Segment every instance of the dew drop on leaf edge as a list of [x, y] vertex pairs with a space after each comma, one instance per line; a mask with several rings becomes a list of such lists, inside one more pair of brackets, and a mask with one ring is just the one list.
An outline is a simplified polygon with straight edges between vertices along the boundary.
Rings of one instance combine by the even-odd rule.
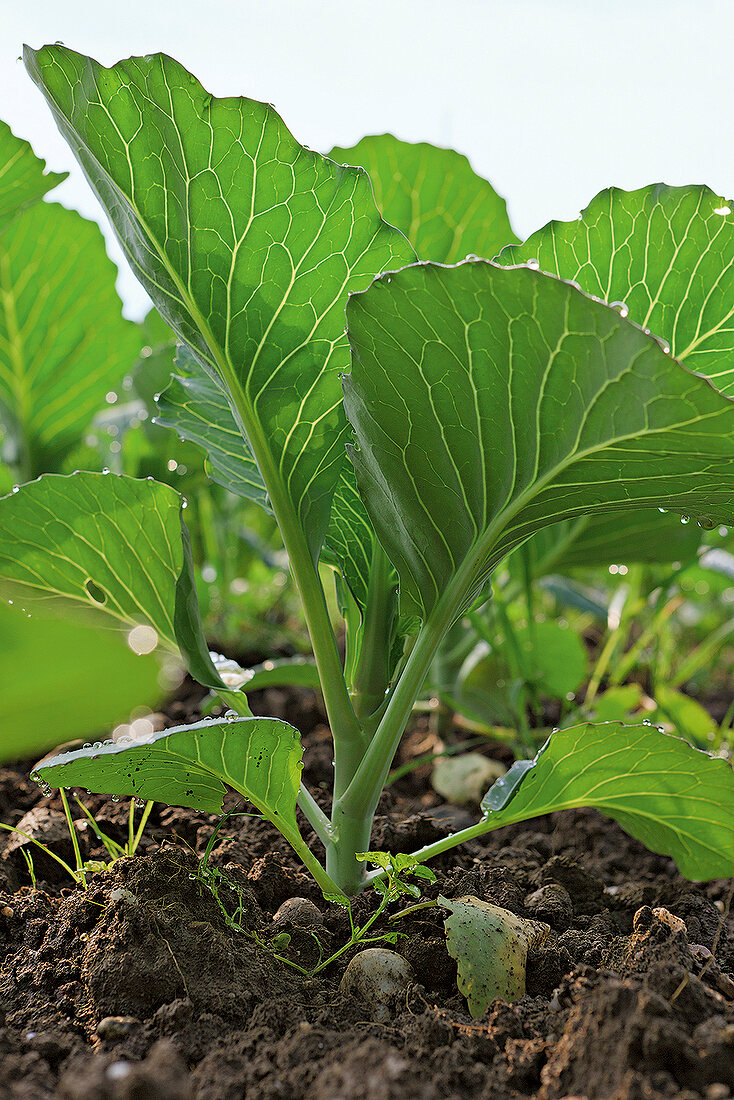
[[609, 303], [611, 308], [618, 312], [622, 318], [626, 318], [629, 314], [629, 309], [627, 305], [624, 301], [614, 301]]

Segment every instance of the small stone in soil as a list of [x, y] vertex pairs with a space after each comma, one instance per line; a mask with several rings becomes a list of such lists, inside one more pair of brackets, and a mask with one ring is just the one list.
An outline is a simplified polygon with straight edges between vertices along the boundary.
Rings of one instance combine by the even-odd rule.
[[121, 1080], [129, 1076], [132, 1070], [130, 1063], [123, 1061], [119, 1061], [111, 1064], [105, 1069], [105, 1075], [109, 1080], [114, 1081]]
[[121, 902], [126, 902], [132, 905], [138, 905], [138, 899], [136, 895], [128, 889], [120, 886], [121, 887], [115, 887], [110, 891], [109, 898], [110, 903], [115, 904]]
[[305, 929], [311, 929], [323, 926], [323, 917], [317, 906], [308, 899], [300, 897], [292, 897], [283, 902], [273, 916], [273, 924], [277, 926], [284, 925], [289, 923], [298, 928]]
[[384, 1021], [390, 1018], [390, 1008], [406, 990], [409, 982], [413, 979], [412, 967], [401, 955], [391, 950], [379, 948], [370, 948], [357, 953], [350, 962], [342, 978], [340, 985], [341, 992], [347, 995], [358, 995], [372, 1007], [376, 1019]]
[[137, 1018], [129, 1016], [109, 1016], [102, 1019], [97, 1026], [96, 1032], [99, 1038], [110, 1041], [120, 1040], [124, 1038], [135, 1028], [141, 1024]]

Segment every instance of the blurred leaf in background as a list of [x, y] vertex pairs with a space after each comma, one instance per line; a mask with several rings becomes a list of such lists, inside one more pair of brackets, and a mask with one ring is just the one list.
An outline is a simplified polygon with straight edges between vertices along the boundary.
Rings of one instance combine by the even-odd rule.
[[134, 653], [122, 631], [55, 619], [28, 618], [17, 606], [0, 605], [0, 762], [29, 756], [73, 738], [107, 738], [115, 725], [129, 720], [132, 710], [147, 703], [152, 708], [171, 690], [176, 671], [164, 665], [164, 675], [157, 656]]

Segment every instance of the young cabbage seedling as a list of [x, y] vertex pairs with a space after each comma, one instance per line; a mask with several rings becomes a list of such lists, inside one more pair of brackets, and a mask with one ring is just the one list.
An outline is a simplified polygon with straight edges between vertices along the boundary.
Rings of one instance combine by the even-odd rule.
[[[722, 199], [703, 188], [608, 192], [574, 228], [590, 254], [578, 265], [579, 241], [558, 252], [558, 268], [546, 275], [545, 236], [531, 257], [516, 244], [502, 202], [458, 154], [381, 137], [335, 153], [337, 160], [367, 163], [376, 192], [363, 168], [344, 165], [299, 146], [272, 107], [246, 99], [216, 99], [178, 63], [163, 55], [133, 58], [108, 69], [57, 44], [25, 52], [26, 63], [107, 213], [135, 273], [181, 341], [178, 375], [160, 399], [161, 420], [207, 449], [213, 478], [275, 515], [301, 600], [334, 742], [333, 800], [328, 818], [302, 783], [298, 732], [281, 721], [251, 717], [243, 690], [213, 664], [201, 634], [182, 501], [168, 485], [93, 474], [41, 478], [0, 502], [0, 578], [25, 603], [55, 599], [154, 630], [160, 645], [179, 649], [193, 674], [231, 707], [229, 717], [45, 760], [40, 779], [219, 811], [227, 784], [245, 796], [284, 834], [327, 894], [354, 894], [363, 887], [373, 817], [402, 733], [443, 638], [462, 614], [487, 595], [496, 564], [531, 536], [560, 521], [615, 516], [634, 538], [636, 510], [666, 509], [714, 523], [734, 523], [734, 405], [723, 391], [734, 381], [731, 316], [734, 235]], [[696, 879], [731, 874], [734, 831], [734, 775], [730, 767], [651, 727], [611, 723], [556, 732], [535, 760], [518, 765], [485, 796], [481, 822], [416, 853], [420, 861], [498, 826], [570, 806], [595, 806]], [[318, 562], [334, 567], [348, 648], [342, 664], [327, 609]], [[297, 802], [326, 847], [325, 867], [306, 846], [295, 823]], [[597, 281], [581, 290], [575, 281], [593, 270]], [[687, 359], [721, 386], [684, 368]], [[548, 228], [549, 249], [562, 230]]]

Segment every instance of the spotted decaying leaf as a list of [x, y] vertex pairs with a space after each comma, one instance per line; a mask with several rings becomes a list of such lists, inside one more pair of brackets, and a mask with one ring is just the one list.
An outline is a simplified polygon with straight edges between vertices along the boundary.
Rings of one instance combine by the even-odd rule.
[[475, 1018], [481, 1017], [494, 1000], [514, 1001], [525, 994], [527, 953], [530, 948], [542, 945], [551, 930], [547, 924], [522, 918], [505, 909], [472, 896], [450, 899], [440, 896], [439, 903], [451, 912], [445, 921], [448, 952], [458, 963], [457, 983], [460, 991], [466, 998], [470, 1013]]

